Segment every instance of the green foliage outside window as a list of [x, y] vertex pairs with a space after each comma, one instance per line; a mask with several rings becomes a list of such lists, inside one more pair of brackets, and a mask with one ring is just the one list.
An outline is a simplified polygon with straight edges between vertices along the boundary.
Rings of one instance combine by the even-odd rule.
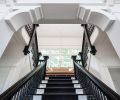
[[47, 67], [73, 67], [73, 63], [71, 59], [71, 55], [77, 55], [78, 53], [79, 51], [80, 53], [80, 49], [79, 48], [75, 49], [61, 48], [56, 49], [52, 48], [51, 49], [47, 48], [49, 49], [45, 48], [47, 49], [43, 49], [39, 50], [41, 51], [43, 55], [48, 55], [49, 57], [49, 58], [48, 62]]

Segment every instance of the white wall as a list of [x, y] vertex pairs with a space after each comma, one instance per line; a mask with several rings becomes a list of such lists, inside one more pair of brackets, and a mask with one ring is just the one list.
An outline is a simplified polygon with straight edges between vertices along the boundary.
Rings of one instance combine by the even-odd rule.
[[[95, 56], [91, 55], [91, 59], [90, 56], [88, 62], [89, 67], [89, 71], [95, 75], [96, 77], [102, 81], [107, 85], [114, 90], [119, 93], [116, 88], [117, 87], [119, 86], [117, 85], [116, 85], [114, 79], [115, 79], [117, 79], [119, 80], [118, 77], [115, 76], [117, 75], [113, 75], [112, 75], [109, 69], [112, 69], [114, 70], [114, 73], [113, 74], [115, 73], [115, 71], [114, 69], [119, 68], [120, 68], [120, 60], [116, 52], [112, 43], [111, 42], [111, 41], [106, 33], [102, 31], [98, 28], [95, 28], [95, 32], [94, 30], [92, 37], [91, 35], [91, 39], [94, 46], [95, 44], [95, 46], [97, 50], [97, 52]], [[117, 70], [116, 73], [118, 73]], [[112, 77], [113, 77], [115, 78], [113, 79]], [[88, 55], [90, 55], [89, 53]], [[88, 67], [87, 68], [88, 70]]]
[[118, 25], [120, 25], [120, 21], [118, 20], [116, 20], [114, 24], [111, 26], [109, 30], [106, 31], [108, 32], [106, 32], [114, 48], [116, 52], [120, 59], [120, 44], [119, 46], [120, 41], [119, 36], [120, 38], [120, 33], [119, 35], [120, 30], [120, 26]]
[[24, 46], [27, 45], [27, 44], [29, 40], [30, 39], [26, 37], [28, 37], [26, 32], [24, 28], [21, 29], [15, 33], [14, 34], [11, 39], [2, 56], [0, 60], [0, 75], [3, 77], [0, 77], [0, 93], [1, 93], [16, 82], [23, 77], [32, 70], [33, 70], [32, 61], [31, 56], [33, 55], [30, 54], [26, 56], [23, 53]]
[[105, 32], [104, 32], [99, 29], [98, 33], [94, 33], [97, 34], [98, 34], [93, 44], [93, 46], [94, 44], [97, 50], [96, 58], [106, 66], [109, 67], [119, 67], [120, 63], [120, 61], [119, 57], [116, 52], [112, 43], [111, 42], [111, 41]]
[[13, 32], [10, 28], [6, 23], [4, 20], [0, 20], [0, 59], [3, 53], [11, 38], [13, 34]]
[[9, 67], [7, 68], [2, 67], [4, 68], [2, 68], [1, 66], [0, 71], [0, 77], [1, 75], [0, 80], [0, 95], [2, 91], [7, 78], [9, 74], [10, 68]]
[[[4, 76], [5, 80], [2, 90], [0, 90], [1, 92], [5, 92], [4, 91], [15, 83], [23, 77], [30, 72], [31, 72], [32, 69], [33, 71], [32, 60], [30, 65], [30, 62], [29, 55], [27, 56], [22, 58], [15, 66], [11, 67], [9, 67], [9, 71], [7, 72], [9, 72], [7, 77], [5, 78]], [[1, 71], [1, 67], [0, 69]], [[6, 73], [6, 70], [5, 71]]]
[[116, 91], [116, 89], [113, 81], [111, 77], [111, 74], [110, 74], [108, 66], [105, 66], [102, 62], [98, 61], [100, 60], [98, 59], [94, 56], [91, 56], [89, 68], [89, 70], [93, 75], [99, 79], [108, 86], [115, 91]]
[[15, 64], [16, 63], [21, 59], [24, 57], [23, 51], [24, 47], [26, 44], [26, 43], [23, 37], [22, 36], [21, 32], [19, 31], [15, 33], [14, 34], [11, 39], [2, 56], [0, 60], [0, 65], [3, 66], [14, 66]]
[[120, 68], [110, 68], [109, 71], [111, 75], [113, 81], [117, 92], [118, 93], [120, 94]]

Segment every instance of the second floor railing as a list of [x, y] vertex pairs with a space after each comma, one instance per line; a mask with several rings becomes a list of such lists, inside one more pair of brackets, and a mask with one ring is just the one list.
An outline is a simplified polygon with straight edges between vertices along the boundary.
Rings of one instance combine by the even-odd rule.
[[95, 26], [86, 24], [82, 24], [82, 25], [84, 29], [83, 39], [82, 46], [82, 50], [79, 54], [79, 55], [81, 58], [81, 62], [83, 67], [86, 67], [87, 65], [87, 63], [86, 63], [88, 59], [88, 52], [90, 51], [91, 54], [95, 55], [97, 51], [95, 47], [95, 46], [92, 45], [90, 39], [91, 36], [94, 30]]
[[38, 43], [36, 30], [37, 26], [40, 26], [37, 24], [29, 24], [25, 26], [25, 28], [30, 38], [29, 43], [30, 44], [26, 45], [23, 51], [26, 56], [30, 51], [32, 53], [33, 57], [32, 56], [33, 61], [33, 65], [35, 68], [38, 64], [39, 55], [40, 57], [41, 53], [39, 53], [38, 47]]

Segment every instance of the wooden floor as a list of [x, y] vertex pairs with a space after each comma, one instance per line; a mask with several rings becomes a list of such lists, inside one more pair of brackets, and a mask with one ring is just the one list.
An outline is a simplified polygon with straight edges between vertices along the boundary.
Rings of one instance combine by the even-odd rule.
[[67, 68], [59, 67], [57, 68], [47, 68], [46, 72], [46, 76], [50, 76], [50, 75], [54, 76], [61, 75], [69, 75], [74, 76], [74, 69], [72, 68]]

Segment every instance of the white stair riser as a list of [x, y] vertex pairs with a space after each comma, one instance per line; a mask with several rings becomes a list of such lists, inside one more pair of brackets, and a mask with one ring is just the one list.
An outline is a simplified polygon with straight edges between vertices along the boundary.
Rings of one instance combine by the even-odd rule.
[[37, 89], [36, 94], [44, 94], [44, 89]]
[[46, 84], [41, 84], [40, 83], [39, 88], [46, 88]]

